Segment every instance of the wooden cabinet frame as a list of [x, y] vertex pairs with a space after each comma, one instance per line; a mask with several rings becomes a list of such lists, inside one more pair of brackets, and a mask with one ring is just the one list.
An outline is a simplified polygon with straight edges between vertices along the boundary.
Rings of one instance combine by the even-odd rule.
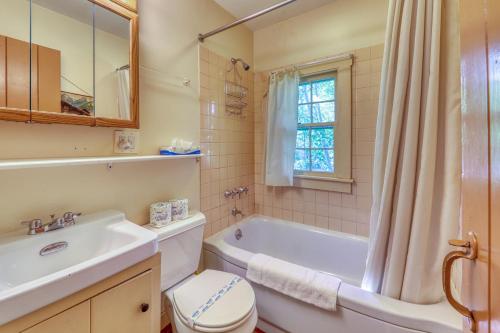
[[130, 108], [131, 120], [126, 120], [111, 118], [82, 116], [70, 114], [47, 112], [35, 110], [23, 110], [8, 108], [0, 109], [0, 120], [53, 124], [65, 124], [104, 127], [129, 128], [140, 128], [139, 117], [139, 30], [138, 14], [132, 9], [119, 4], [113, 0], [87, 0], [129, 20], [130, 24], [130, 42], [129, 53], [130, 75]]

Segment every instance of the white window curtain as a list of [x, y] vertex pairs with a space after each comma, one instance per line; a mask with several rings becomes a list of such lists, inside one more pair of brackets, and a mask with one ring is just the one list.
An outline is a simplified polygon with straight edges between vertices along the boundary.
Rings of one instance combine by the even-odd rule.
[[131, 120], [130, 109], [130, 82], [129, 84], [130, 76], [130, 69], [121, 69], [117, 71], [118, 93], [118, 107], [119, 115], [120, 119], [127, 120]]
[[269, 86], [268, 99], [266, 145], [265, 178], [265, 184], [271, 186], [289, 186], [293, 185], [294, 162], [297, 128], [298, 89], [299, 75], [298, 71], [288, 71], [284, 72], [271, 74]]
[[458, 0], [390, 0], [378, 113], [373, 179], [373, 202], [370, 224], [370, 240], [366, 270], [362, 288], [408, 302], [423, 304], [439, 302], [443, 296], [441, 278], [442, 260], [449, 249], [446, 240], [457, 237], [459, 222], [461, 168], [460, 67]]

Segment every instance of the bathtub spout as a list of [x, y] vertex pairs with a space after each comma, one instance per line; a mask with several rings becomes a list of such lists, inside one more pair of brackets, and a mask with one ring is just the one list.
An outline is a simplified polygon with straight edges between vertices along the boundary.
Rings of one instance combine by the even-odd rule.
[[232, 217], [233, 216], [235, 217], [239, 215], [242, 217], [245, 215], [241, 212], [243, 211], [241, 211], [235, 207], [231, 210]]

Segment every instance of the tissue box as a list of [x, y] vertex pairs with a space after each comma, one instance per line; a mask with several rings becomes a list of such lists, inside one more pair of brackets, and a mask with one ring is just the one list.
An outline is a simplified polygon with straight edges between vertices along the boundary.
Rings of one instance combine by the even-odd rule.
[[150, 205], [150, 224], [155, 227], [159, 228], [164, 226], [168, 224], [172, 221], [172, 204], [169, 202], [160, 202]]
[[188, 203], [188, 199], [176, 199], [168, 201], [171, 205], [172, 213], [172, 219], [173, 221], [177, 221], [182, 220], [188, 217], [188, 210], [189, 212]]

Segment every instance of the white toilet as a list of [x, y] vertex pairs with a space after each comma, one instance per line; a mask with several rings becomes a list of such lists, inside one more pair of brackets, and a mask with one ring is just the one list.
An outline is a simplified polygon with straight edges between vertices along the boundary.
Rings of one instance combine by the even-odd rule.
[[161, 287], [168, 299], [168, 314], [174, 328], [174, 332], [183, 333], [209, 332], [248, 333], [253, 333], [258, 319], [253, 289], [247, 281], [233, 274], [219, 271], [207, 270], [198, 275], [193, 275], [197, 270], [202, 248], [204, 225], [206, 221], [205, 216], [201, 213], [197, 213], [190, 217], [162, 228], [156, 228], [148, 226], [148, 228], [158, 234], [159, 251], [161, 252]]

